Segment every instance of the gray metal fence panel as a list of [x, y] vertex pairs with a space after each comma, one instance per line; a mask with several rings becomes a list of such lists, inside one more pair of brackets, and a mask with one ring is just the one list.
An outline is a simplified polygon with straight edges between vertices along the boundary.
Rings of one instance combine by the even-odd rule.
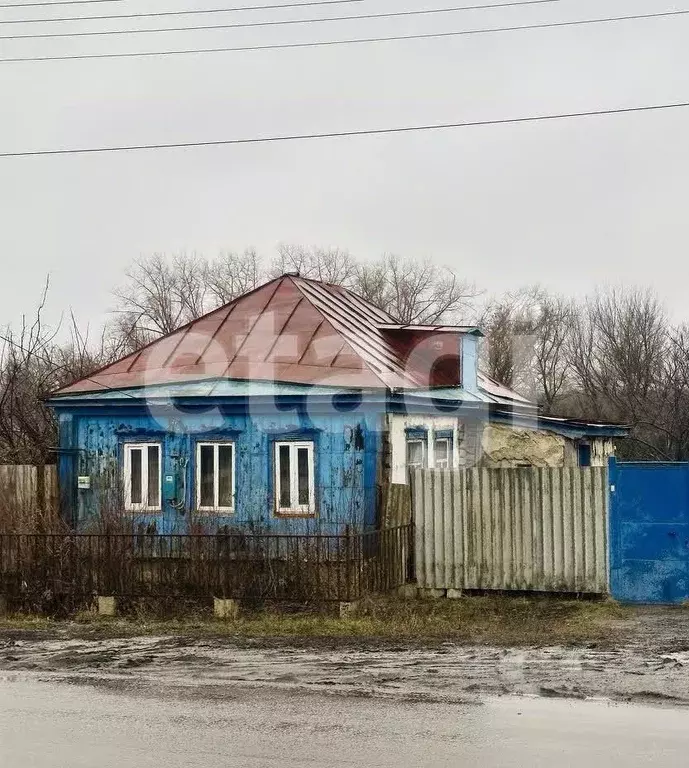
[[419, 587], [434, 589], [477, 589], [603, 593], [608, 592], [608, 490], [607, 467], [585, 468], [546, 468], [439, 470], [415, 470], [412, 474], [413, 513], [416, 526], [416, 570]]

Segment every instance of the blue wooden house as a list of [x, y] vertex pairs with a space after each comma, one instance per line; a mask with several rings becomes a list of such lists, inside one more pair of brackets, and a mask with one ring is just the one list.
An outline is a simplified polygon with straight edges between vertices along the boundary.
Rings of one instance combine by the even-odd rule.
[[[533, 404], [482, 375], [477, 369], [479, 329], [471, 327], [403, 325], [347, 289], [287, 273], [54, 394], [50, 401], [60, 422], [58, 458], [62, 515], [76, 530], [89, 530], [111, 514], [161, 533], [214, 532], [221, 527], [250, 526], [277, 531], [363, 529], [379, 524], [382, 492], [389, 482], [405, 483], [409, 466], [457, 468], [491, 459], [486, 430], [494, 427], [561, 442], [563, 463], [604, 462], [612, 451], [612, 438], [625, 432], [615, 426], [541, 417]], [[517, 454], [508, 459], [515, 467], [524, 463]]]

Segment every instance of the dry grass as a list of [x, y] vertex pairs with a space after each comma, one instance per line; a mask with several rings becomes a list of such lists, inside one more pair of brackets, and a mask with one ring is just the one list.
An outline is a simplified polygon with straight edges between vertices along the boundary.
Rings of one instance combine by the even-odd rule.
[[388, 599], [368, 600], [359, 605], [356, 615], [344, 618], [320, 613], [288, 613], [272, 610], [244, 614], [236, 621], [222, 621], [203, 614], [172, 619], [162, 619], [140, 612], [126, 618], [104, 619], [87, 612], [64, 622], [21, 616], [0, 620], [0, 628], [41, 632], [50, 631], [77, 637], [127, 637], [141, 635], [181, 635], [187, 637], [221, 637], [263, 640], [329, 640], [360, 645], [369, 639], [419, 644], [445, 642], [502, 646], [571, 645], [586, 643], [613, 643], [633, 612], [610, 601], [598, 602], [536, 597], [481, 596], [435, 601]]

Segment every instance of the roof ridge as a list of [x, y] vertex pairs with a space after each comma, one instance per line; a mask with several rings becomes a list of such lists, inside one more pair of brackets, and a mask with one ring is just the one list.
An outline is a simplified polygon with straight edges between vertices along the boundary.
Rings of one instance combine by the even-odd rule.
[[[381, 334], [379, 339], [375, 334], [370, 334], [371, 329], [379, 333], [376, 322], [367, 317], [361, 308], [337, 307], [331, 310], [323, 309], [314, 302], [314, 297], [295, 282], [301, 293], [306, 296], [310, 303], [328, 322], [366, 366], [381, 382], [387, 388], [390, 383], [385, 379], [385, 375], [397, 376], [407, 380], [409, 384], [417, 386], [418, 382], [406, 369], [387, 339]], [[369, 341], [377, 351], [379, 369], [375, 368], [375, 363], [369, 360], [365, 343], [353, 335], [346, 334], [337, 326], [346, 326], [337, 313], [351, 316], [357, 325], [369, 332]], [[324, 291], [328, 298], [318, 297], [323, 304], [334, 303], [334, 297], [324, 288], [325, 282], [309, 279], [299, 278], [305, 281], [310, 291]], [[357, 301], [363, 302], [377, 312], [383, 312], [373, 305], [357, 296], [347, 289], [340, 286], [341, 291], [348, 297], [354, 296]]]
[[350, 341], [332, 321], [332, 319], [318, 306], [313, 302], [312, 297], [307, 294], [299, 284], [298, 280], [304, 280], [310, 283], [315, 283], [319, 285], [335, 285], [326, 282], [303, 277], [299, 274], [295, 275], [287, 272], [284, 276], [289, 278], [303, 297], [309, 304], [338, 335], [342, 340], [344, 348], [345, 344], [358, 356], [369, 371], [385, 386], [387, 386], [386, 382], [381, 378], [379, 371], [375, 370], [372, 366], [352, 345]]

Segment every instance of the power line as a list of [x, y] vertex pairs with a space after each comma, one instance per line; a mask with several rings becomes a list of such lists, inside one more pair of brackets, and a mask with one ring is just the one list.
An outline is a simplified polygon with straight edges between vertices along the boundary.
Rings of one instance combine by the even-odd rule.
[[11, 8], [49, 7], [53, 6], [70, 5], [77, 5], [110, 2], [121, 2], [124, 0], [55, 0], [51, 2], [16, 3], [8, 4], [0, 4], [0, 9]]
[[409, 126], [306, 134], [285, 135], [232, 139], [155, 144], [44, 150], [0, 153], [0, 158], [46, 156], [136, 151], [160, 149], [175, 149], [210, 146], [255, 144], [320, 139], [327, 139], [434, 131], [474, 127], [527, 123], [602, 116], [688, 108], [689, 102], [663, 104], [568, 113], [561, 113], [511, 118]]
[[[43, 18], [0, 20], [0, 24], [19, 24], [69, 22], [82, 21], [105, 20], [137, 19], [144, 18], [194, 15], [230, 12], [238, 12], [319, 6], [364, 2], [364, 0], [310, 0], [305, 2], [248, 6], [242, 6], [226, 8], [216, 8], [197, 10], [184, 10], [146, 13], [114, 14], [52, 18]], [[510, 3], [514, 4], [531, 4], [547, 2], [558, 2], [562, 0], [529, 0], [525, 3]], [[111, 2], [115, 0], [97, 0], [101, 2]]]
[[[259, 27], [268, 27], [290, 25], [330, 23], [335, 22], [408, 17], [424, 15], [434, 15], [459, 12], [470, 9], [466, 6], [426, 9], [403, 11], [319, 18], [276, 20], [257, 22], [248, 22], [214, 25], [202, 25], [182, 27], [142, 29], [89, 31], [76, 32], [42, 33], [0, 36], [0, 40], [86, 37], [141, 34], [151, 34], [175, 32], [197, 31]], [[683, 12], [669, 12], [661, 15], [675, 15]], [[689, 13], [688, 9], [682, 13]]]
[[0, 63], [9, 63], [124, 58], [170, 56], [217, 53], [260, 51], [326, 47], [387, 42], [410, 41], [428, 39], [435, 39], [541, 29], [599, 24], [683, 15], [689, 14], [689, 9], [652, 14], [641, 14], [626, 16], [513, 26], [431, 33], [319, 41], [296, 43], [285, 43], [245, 46], [184, 49], [161, 51], [142, 51], [115, 53], [78, 54], [59, 56], [41, 56], [0, 58]]

